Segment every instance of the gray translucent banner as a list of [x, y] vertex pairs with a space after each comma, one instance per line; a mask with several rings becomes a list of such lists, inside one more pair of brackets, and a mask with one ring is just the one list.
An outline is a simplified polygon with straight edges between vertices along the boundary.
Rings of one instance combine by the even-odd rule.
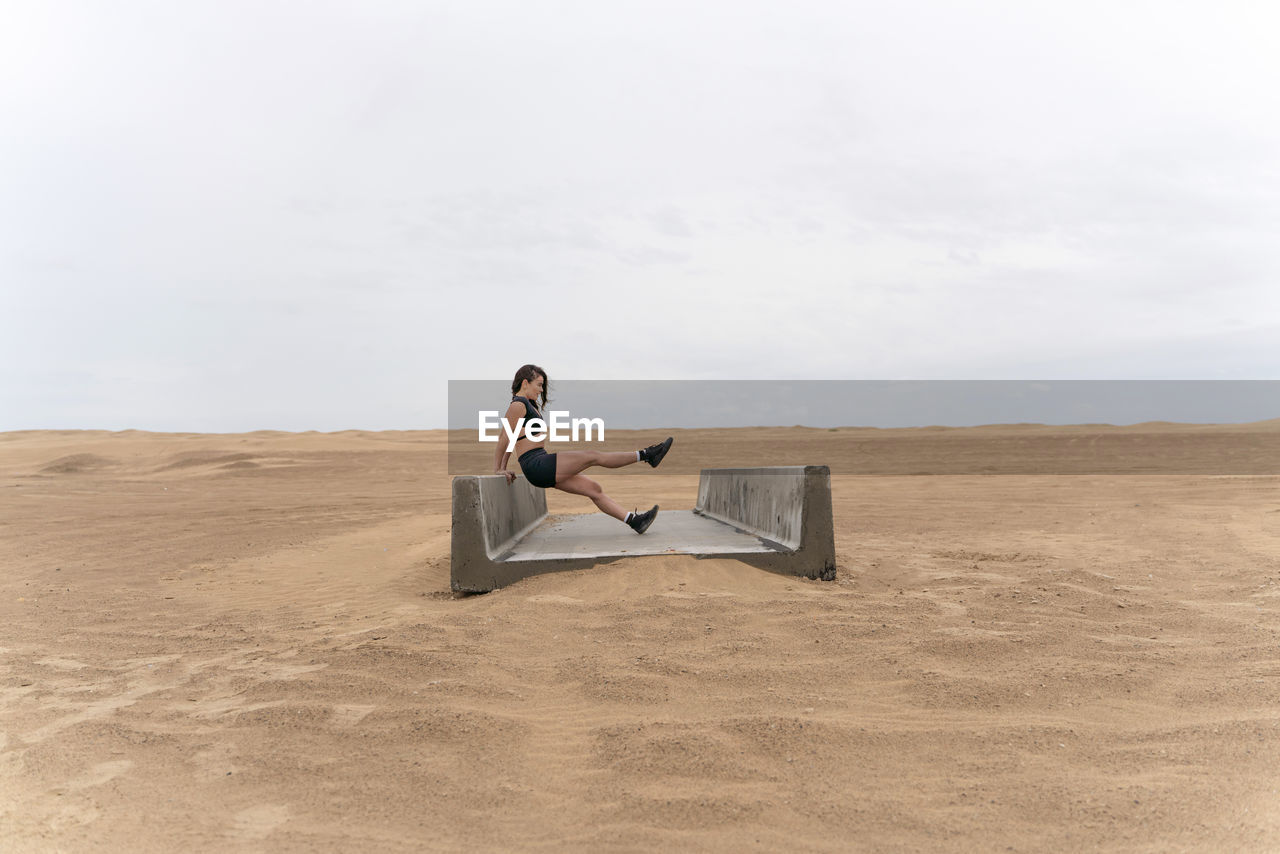
[[[604, 442], [580, 432], [578, 442], [545, 441], [545, 451], [634, 450], [675, 434], [672, 452], [657, 471], [642, 464], [611, 470], [592, 468], [586, 474], [696, 474], [704, 467], [828, 464], [834, 474], [1019, 474], [1163, 473], [1272, 474], [1280, 472], [1280, 381], [838, 381], [834, 380], [588, 381], [552, 379], [545, 415], [560, 412], [566, 435], [572, 419], [591, 420], [604, 426]], [[492, 473], [496, 444], [479, 441], [480, 412], [490, 411], [490, 435], [499, 435], [497, 420], [511, 402], [510, 381], [449, 381], [449, 466], [451, 475]], [[507, 467], [520, 472], [515, 453]]]

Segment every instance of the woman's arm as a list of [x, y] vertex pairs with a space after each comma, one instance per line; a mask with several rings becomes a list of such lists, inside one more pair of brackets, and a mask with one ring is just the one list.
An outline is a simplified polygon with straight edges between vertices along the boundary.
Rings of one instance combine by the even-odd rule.
[[[511, 453], [507, 448], [509, 440], [506, 430], [501, 430], [495, 450], [494, 474], [506, 474], [509, 482], [514, 480], [515, 474], [507, 470], [507, 466]], [[504, 417], [509, 426], [512, 433], [516, 431], [517, 423], [524, 413], [523, 405], [513, 401]]]

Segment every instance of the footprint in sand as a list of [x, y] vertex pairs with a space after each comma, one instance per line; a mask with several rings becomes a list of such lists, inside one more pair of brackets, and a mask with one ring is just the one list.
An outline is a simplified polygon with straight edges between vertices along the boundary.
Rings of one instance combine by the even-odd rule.
[[133, 762], [128, 760], [118, 760], [99, 763], [67, 783], [67, 788], [71, 790], [77, 790], [101, 785], [125, 773], [133, 766]]
[[241, 840], [263, 840], [289, 818], [289, 808], [284, 805], [274, 805], [268, 804], [248, 808], [237, 813], [233, 818], [233, 825], [227, 834], [231, 838]]
[[239, 751], [239, 747], [236, 743], [222, 740], [207, 749], [198, 751], [190, 758], [195, 767], [195, 776], [199, 779], [209, 781], [223, 779], [226, 775], [241, 772], [241, 767], [232, 761]]
[[539, 594], [527, 597], [527, 602], [544, 603], [569, 604], [576, 605], [585, 604], [583, 600], [556, 594]]
[[333, 706], [332, 717], [332, 722], [335, 727], [342, 729], [353, 727], [376, 709], [376, 705], [341, 704]]
[[48, 827], [56, 833], [70, 827], [81, 827], [89, 825], [98, 819], [102, 814], [100, 810], [91, 804], [67, 804], [48, 820]]
[[216, 697], [201, 699], [194, 703], [177, 704], [169, 707], [173, 710], [185, 712], [193, 717], [200, 719], [217, 719], [225, 717], [277, 706], [283, 704], [284, 700], [265, 701], [256, 703], [250, 703], [238, 696]]

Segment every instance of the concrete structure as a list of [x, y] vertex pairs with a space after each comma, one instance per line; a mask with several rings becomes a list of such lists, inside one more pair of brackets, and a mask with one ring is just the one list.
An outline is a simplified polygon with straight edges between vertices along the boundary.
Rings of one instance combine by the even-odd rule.
[[509, 485], [502, 475], [454, 477], [452, 489], [451, 587], [456, 591], [485, 592], [543, 572], [585, 568], [626, 557], [666, 554], [687, 554], [699, 557], [731, 557], [769, 571], [834, 581], [836, 571], [829, 468], [825, 465], [728, 469], [703, 469], [700, 479], [697, 504], [693, 510], [662, 510], [645, 535], [637, 535], [621, 522], [597, 511], [580, 515], [547, 516], [545, 491], [532, 486], [521, 476]]

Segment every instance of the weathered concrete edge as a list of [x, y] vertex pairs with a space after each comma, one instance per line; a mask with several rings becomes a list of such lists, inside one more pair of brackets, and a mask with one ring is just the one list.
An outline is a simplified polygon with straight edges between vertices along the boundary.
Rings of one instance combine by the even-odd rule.
[[[452, 501], [450, 583], [453, 591], [482, 592], [493, 588], [485, 585], [483, 579], [492, 574], [490, 570], [497, 564], [493, 558], [534, 527], [546, 516], [545, 499], [541, 494], [538, 510], [511, 536], [504, 537], [502, 542], [490, 542], [487, 531], [481, 482], [482, 476], [458, 476], [452, 480]], [[526, 483], [521, 484], [513, 483], [514, 488], [534, 489]], [[503, 475], [484, 476], [505, 481]]]
[[[835, 556], [833, 517], [829, 465], [806, 465], [793, 468], [803, 469], [803, 481], [800, 543], [794, 550], [786, 548], [760, 535], [759, 531], [744, 529], [734, 524], [734, 520], [704, 512], [695, 507], [694, 512], [732, 526], [775, 548], [775, 552], [728, 555], [698, 555], [698, 557], [731, 557], [758, 568], [782, 574], [828, 581], [835, 581], [837, 570]], [[704, 469], [701, 477], [706, 477], [712, 472], [725, 473], [726, 469]]]

